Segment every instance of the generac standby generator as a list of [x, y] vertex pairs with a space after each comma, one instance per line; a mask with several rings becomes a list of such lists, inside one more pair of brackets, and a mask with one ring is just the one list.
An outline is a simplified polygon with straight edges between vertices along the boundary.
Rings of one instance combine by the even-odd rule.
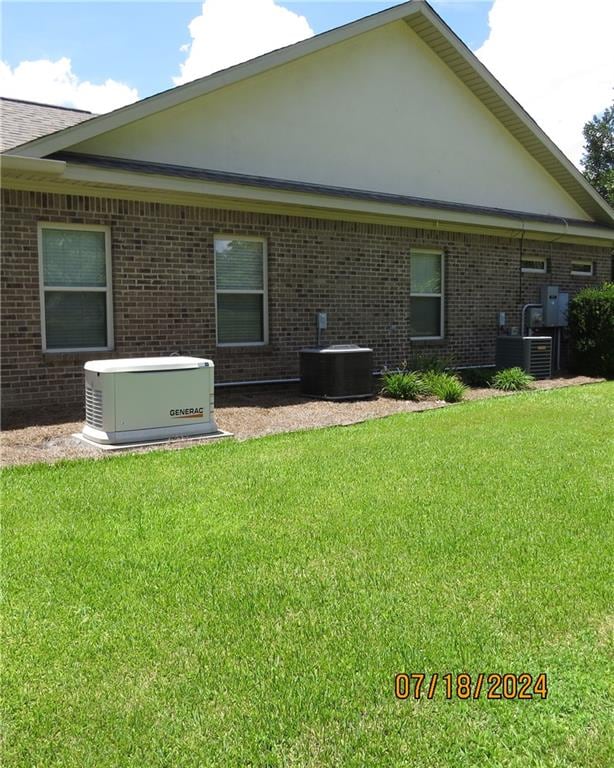
[[85, 438], [97, 443], [110, 445], [207, 434], [218, 431], [213, 418], [214, 404], [214, 366], [212, 361], [193, 357], [170, 356], [172, 357], [120, 359], [93, 361], [85, 363], [85, 398], [86, 424], [82, 433]]

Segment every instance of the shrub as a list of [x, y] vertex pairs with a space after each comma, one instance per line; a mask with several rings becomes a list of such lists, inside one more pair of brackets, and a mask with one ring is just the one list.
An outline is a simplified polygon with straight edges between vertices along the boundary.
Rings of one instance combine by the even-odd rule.
[[491, 385], [491, 381], [494, 373], [494, 368], [469, 368], [458, 371], [458, 373], [465, 384], [471, 387], [487, 387]]
[[417, 372], [403, 371], [390, 371], [384, 373], [382, 377], [383, 381], [382, 393], [392, 398], [406, 400], [416, 400], [427, 393], [423, 380]]
[[528, 389], [535, 378], [520, 367], [511, 367], [496, 372], [492, 378], [491, 387], [505, 391], [518, 391]]
[[439, 356], [419, 354], [412, 358], [409, 364], [405, 363], [405, 367], [417, 372], [432, 372], [443, 373], [450, 370], [454, 367], [454, 359], [450, 356]]
[[586, 288], [578, 293], [570, 302], [568, 317], [571, 342], [571, 365], [575, 372], [614, 378], [614, 283], [606, 283], [599, 288]]
[[435, 371], [427, 371], [422, 377], [428, 393], [434, 395], [439, 399], [452, 403], [462, 400], [467, 388], [457, 376], [447, 373], [443, 373]]

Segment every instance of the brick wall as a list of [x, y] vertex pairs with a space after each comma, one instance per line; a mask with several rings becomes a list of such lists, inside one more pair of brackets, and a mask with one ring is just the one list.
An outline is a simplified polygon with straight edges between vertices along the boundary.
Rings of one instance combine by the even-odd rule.
[[[167, 354], [178, 349], [215, 360], [217, 381], [273, 379], [297, 376], [299, 348], [315, 343], [315, 310], [328, 311], [328, 343], [353, 342], [373, 346], [377, 367], [396, 364], [419, 353], [453, 356], [459, 365], [493, 364], [498, 311], [507, 311], [510, 324], [519, 325], [519, 308], [523, 303], [538, 300], [539, 286], [547, 282], [570, 291], [611, 278], [610, 249], [524, 240], [524, 254], [549, 257], [552, 272], [546, 276], [519, 273], [520, 240], [406, 228], [100, 198], [2, 190], [2, 379], [3, 407], [8, 410], [18, 407], [81, 401], [83, 384], [82, 362], [97, 357], [124, 357]], [[115, 346], [114, 353], [44, 354], [41, 349], [37, 236], [38, 221], [99, 224], [111, 226]], [[213, 237], [217, 233], [265, 235], [268, 249], [270, 342], [266, 347], [215, 348]], [[410, 342], [408, 335], [409, 311], [409, 248], [418, 246], [445, 249], [445, 340], [441, 342]], [[594, 278], [570, 276], [572, 258], [591, 258], [596, 266]]]

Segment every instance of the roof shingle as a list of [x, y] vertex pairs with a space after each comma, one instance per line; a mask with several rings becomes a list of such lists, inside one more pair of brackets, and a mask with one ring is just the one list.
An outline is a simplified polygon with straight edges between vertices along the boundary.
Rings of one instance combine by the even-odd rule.
[[86, 111], [4, 97], [0, 97], [0, 153], [26, 142], [74, 125], [94, 117], [93, 113]]

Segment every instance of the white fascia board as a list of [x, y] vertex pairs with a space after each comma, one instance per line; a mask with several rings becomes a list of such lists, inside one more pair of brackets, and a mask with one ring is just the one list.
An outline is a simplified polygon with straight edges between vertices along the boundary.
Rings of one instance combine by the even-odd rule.
[[258, 187], [250, 187], [246, 185], [185, 179], [151, 174], [141, 174], [130, 171], [107, 170], [68, 164], [63, 179], [99, 186], [166, 191], [170, 193], [187, 193], [203, 198], [201, 205], [207, 205], [207, 198], [214, 198], [218, 201], [249, 201], [296, 206], [302, 208], [313, 208], [407, 218], [441, 225], [441, 229], [452, 228], [456, 224], [512, 231], [528, 234], [532, 232], [554, 235], [553, 239], [569, 237], [596, 238], [614, 246], [614, 229], [607, 229], [598, 225], [585, 227], [569, 224], [562, 218], [561, 223], [543, 222], [523, 218], [520, 212], [516, 218], [465, 211], [452, 211], [420, 206], [332, 196], [321, 193], [305, 192]]
[[47, 175], [63, 175], [67, 164], [65, 161], [54, 160], [3, 154], [0, 157], [0, 169], [4, 172], [33, 173]]
[[40, 157], [54, 153], [86, 140], [199, 97], [216, 90], [272, 69], [395, 21], [401, 20], [424, 9], [424, 0], [411, 0], [405, 3], [371, 15], [261, 56], [152, 96], [105, 114], [23, 144], [13, 150], [8, 151], [34, 157]]

